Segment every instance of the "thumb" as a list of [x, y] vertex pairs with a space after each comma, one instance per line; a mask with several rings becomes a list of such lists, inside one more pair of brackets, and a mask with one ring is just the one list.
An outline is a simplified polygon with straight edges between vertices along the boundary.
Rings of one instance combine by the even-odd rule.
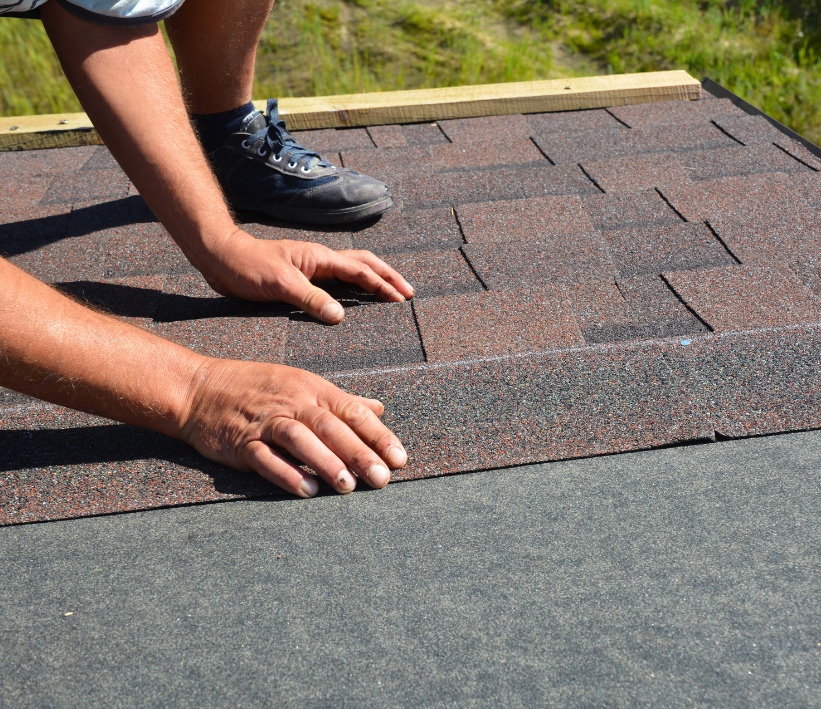
[[325, 291], [312, 284], [301, 272], [296, 269], [292, 279], [283, 287], [283, 291], [280, 295], [280, 299], [300, 308], [309, 315], [323, 322], [330, 324], [337, 324], [343, 320], [345, 315], [343, 307]]

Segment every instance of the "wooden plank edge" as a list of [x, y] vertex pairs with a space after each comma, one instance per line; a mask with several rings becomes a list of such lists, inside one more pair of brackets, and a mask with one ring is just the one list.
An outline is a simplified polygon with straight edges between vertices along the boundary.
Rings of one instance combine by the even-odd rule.
[[280, 112], [292, 130], [347, 127], [419, 122], [516, 113], [532, 113], [601, 108], [611, 106], [674, 100], [695, 100], [701, 97], [701, 83], [683, 71], [671, 71], [597, 77], [461, 87], [324, 97], [285, 99], [280, 100]]
[[104, 143], [94, 128], [81, 129], [12, 133], [0, 133], [0, 152], [22, 151], [57, 148], [76, 147], [92, 145], [100, 145]]
[[[698, 100], [701, 95], [701, 84], [686, 71], [668, 71], [552, 80], [331, 96], [280, 99], [280, 114], [287, 119], [290, 130], [303, 130], [421, 122], [496, 115], [576, 110], [673, 100]], [[0, 152], [102, 144], [101, 140], [85, 113], [0, 118]], [[264, 109], [266, 101], [254, 101], [257, 108]]]

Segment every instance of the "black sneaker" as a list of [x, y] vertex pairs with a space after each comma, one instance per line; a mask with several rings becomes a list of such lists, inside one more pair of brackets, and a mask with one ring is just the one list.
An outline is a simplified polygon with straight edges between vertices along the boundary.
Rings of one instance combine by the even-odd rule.
[[229, 202], [234, 209], [258, 211], [284, 221], [318, 224], [331, 224], [357, 221], [380, 215], [393, 205], [388, 185], [355, 171], [333, 166], [316, 153], [300, 145], [288, 132], [283, 121], [278, 118], [277, 99], [268, 99], [267, 116], [255, 110], [247, 115], [238, 132], [233, 133], [224, 144], [207, 155]]

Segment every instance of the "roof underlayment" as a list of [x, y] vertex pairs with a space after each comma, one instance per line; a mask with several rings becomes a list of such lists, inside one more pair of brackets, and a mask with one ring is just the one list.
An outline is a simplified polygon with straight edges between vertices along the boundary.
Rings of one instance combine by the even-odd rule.
[[[338, 283], [328, 286], [347, 308], [346, 322], [330, 328], [286, 306], [250, 304], [217, 295], [186, 261], [103, 146], [0, 154], [0, 252], [34, 275], [134, 323], [209, 355], [287, 363], [320, 373], [350, 392], [380, 398], [386, 405], [385, 419], [410, 452], [408, 466], [394, 475], [399, 480], [680, 444], [821, 427], [821, 160], [759, 116], [750, 116], [731, 102], [705, 94], [703, 99], [560, 113], [480, 117], [421, 124], [310, 131], [296, 137], [332, 160], [389, 182], [397, 203], [378, 223], [316, 232], [250, 217], [245, 229], [261, 238], [292, 238], [319, 242], [334, 248], [369, 248], [399, 270], [417, 289], [413, 302], [387, 305]], [[0, 525], [240, 498], [284, 495], [263, 480], [210, 463], [180, 442], [0, 390]]]

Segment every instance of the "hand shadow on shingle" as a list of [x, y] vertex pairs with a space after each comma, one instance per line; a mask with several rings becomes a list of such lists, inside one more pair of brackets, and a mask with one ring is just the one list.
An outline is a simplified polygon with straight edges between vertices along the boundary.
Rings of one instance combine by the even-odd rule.
[[140, 197], [133, 196], [97, 204], [74, 208], [71, 212], [18, 221], [0, 225], [0, 253], [10, 257], [16, 256], [31, 252], [67, 238], [82, 237], [103, 230], [135, 224], [156, 221], [153, 215]]
[[83, 280], [53, 284], [58, 290], [78, 300], [83, 301], [91, 306], [116, 316], [138, 318], [153, 318], [160, 300], [164, 295], [160, 290], [125, 285]]
[[289, 304], [274, 302], [259, 302], [245, 301], [230, 297], [222, 296], [213, 298], [207, 297], [195, 297], [175, 294], [159, 293], [158, 303], [154, 316], [155, 322], [171, 322], [224, 317], [250, 318], [257, 317], [288, 317], [297, 309]]
[[170, 322], [223, 317], [287, 317], [296, 309], [292, 306], [280, 303], [256, 303], [223, 296], [215, 297], [196, 297], [166, 293], [156, 289], [93, 281], [74, 281], [54, 284], [59, 290], [96, 308], [116, 316], [153, 319], [157, 322]]
[[[105, 464], [130, 463], [127, 468], [139, 468], [139, 461], [157, 460], [201, 472], [212, 479], [214, 489], [220, 493], [282, 500], [294, 498], [255, 474], [239, 472], [205, 459], [185, 443], [148, 430], [125, 425], [111, 425], [63, 429], [25, 430], [0, 430], [0, 473], [27, 471], [55, 466], [81, 466], [93, 464]], [[174, 484], [169, 477], [169, 486]]]

